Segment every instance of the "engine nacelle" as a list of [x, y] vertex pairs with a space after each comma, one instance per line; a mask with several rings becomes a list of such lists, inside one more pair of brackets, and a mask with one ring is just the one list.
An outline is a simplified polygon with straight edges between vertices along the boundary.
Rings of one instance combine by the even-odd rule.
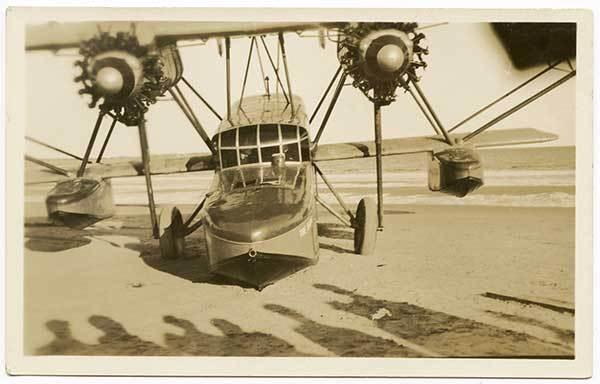
[[438, 191], [459, 197], [463, 197], [472, 192], [483, 185], [483, 168], [479, 154], [471, 146], [454, 146], [433, 154], [429, 162], [428, 181], [428, 186], [431, 191]]
[[421, 33], [416, 31], [417, 23], [352, 23], [340, 31], [341, 38], [338, 43], [338, 59], [345, 70], [354, 80], [353, 85], [360, 90], [372, 101], [382, 105], [390, 104], [395, 98], [395, 90], [400, 86], [407, 83], [409, 74], [414, 77], [416, 68], [427, 66], [421, 57], [429, 52], [418, 44], [426, 37]]
[[86, 41], [82, 42], [80, 50], [82, 58], [74, 63], [81, 68], [81, 74], [74, 79], [84, 87], [78, 93], [91, 95], [90, 108], [95, 108], [98, 102], [102, 101], [101, 108], [106, 112], [111, 111], [118, 120], [127, 125], [137, 125], [149, 106], [153, 103], [181, 78], [183, 68], [177, 47], [173, 44], [169, 44], [158, 47], [140, 45], [137, 38], [132, 34], [120, 32], [113, 36], [106, 31]]

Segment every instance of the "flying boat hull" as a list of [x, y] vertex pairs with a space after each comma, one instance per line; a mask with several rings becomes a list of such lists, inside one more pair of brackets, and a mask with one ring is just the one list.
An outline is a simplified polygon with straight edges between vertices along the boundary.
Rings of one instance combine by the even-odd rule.
[[317, 232], [317, 220], [313, 214], [297, 226], [273, 238], [256, 242], [242, 242], [229, 240], [217, 235], [206, 225], [205, 232], [210, 271], [242, 285], [261, 290], [265, 287], [294, 273], [314, 264], [318, 261], [319, 250]]

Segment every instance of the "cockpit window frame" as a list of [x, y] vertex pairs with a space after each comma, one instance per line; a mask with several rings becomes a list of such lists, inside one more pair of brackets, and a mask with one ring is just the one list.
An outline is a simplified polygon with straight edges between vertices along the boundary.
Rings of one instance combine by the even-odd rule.
[[225, 172], [221, 172], [219, 177], [221, 188], [227, 193], [242, 189], [253, 188], [261, 188], [267, 185], [274, 188], [291, 189], [296, 189], [298, 186], [298, 181], [300, 177], [308, 177], [308, 169], [309, 165], [303, 164], [300, 162], [295, 162], [292, 167], [288, 168], [291, 173], [280, 175], [274, 178], [270, 177], [267, 181], [265, 173], [270, 167], [264, 164], [254, 164], [254, 168], [258, 171], [258, 178], [254, 179], [246, 180], [245, 170], [252, 169], [252, 167], [230, 167], [225, 169]]
[[[228, 169], [236, 167], [238, 168], [270, 163], [270, 159], [263, 159], [262, 152], [262, 148], [279, 147], [279, 153], [283, 153], [284, 146], [290, 144], [296, 144], [298, 148], [298, 160], [285, 160], [294, 164], [306, 162], [311, 160], [310, 152], [306, 152], [308, 158], [304, 159], [302, 148], [302, 140], [308, 140], [308, 131], [303, 127], [297, 124], [273, 123], [264, 123], [262, 124], [242, 125], [229, 128], [217, 134], [217, 149], [219, 157], [219, 161], [220, 169]], [[256, 126], [256, 145], [248, 145], [240, 146], [240, 129], [249, 126]], [[262, 143], [260, 134], [261, 126], [277, 125], [278, 141], [269, 143]], [[244, 149], [256, 149], [258, 153], [258, 162], [242, 164], [240, 150]], [[223, 167], [223, 163], [222, 150], [235, 150], [237, 159], [237, 164]], [[235, 129], [235, 146], [222, 146], [222, 135]], [[282, 126], [289, 127], [295, 127], [296, 133], [295, 137], [283, 139]]]

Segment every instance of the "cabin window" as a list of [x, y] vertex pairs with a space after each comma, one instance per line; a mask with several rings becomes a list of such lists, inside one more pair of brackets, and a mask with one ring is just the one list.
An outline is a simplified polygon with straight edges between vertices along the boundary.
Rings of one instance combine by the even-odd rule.
[[256, 126], [245, 126], [239, 128], [239, 146], [257, 146], [257, 136], [256, 132], [257, 128]]
[[258, 149], [258, 148], [254, 147], [256, 148], [240, 148], [239, 152], [240, 156], [240, 165], [257, 163], [259, 162]]
[[309, 161], [310, 159], [310, 146], [309, 142], [308, 137], [307, 137], [300, 142], [300, 147], [301, 151], [302, 161]]
[[297, 142], [291, 142], [293, 143], [285, 144], [283, 146], [283, 152], [285, 156], [286, 161], [300, 161], [299, 147]]
[[310, 144], [307, 131], [303, 128], [295, 125], [277, 124], [264, 124], [258, 126], [254, 125], [244, 126], [229, 129], [215, 136], [213, 141], [218, 144], [221, 160], [221, 168], [225, 168], [271, 162], [273, 154], [284, 153], [286, 161], [295, 162], [310, 161]]
[[221, 133], [221, 147], [236, 147], [236, 135], [237, 131], [236, 129], [232, 129]]
[[260, 124], [260, 139], [261, 145], [268, 144], [279, 143], [279, 128], [277, 124]]
[[272, 147], [267, 147], [261, 148], [261, 154], [263, 163], [264, 162], [271, 162], [272, 158], [272, 155], [276, 153], [280, 153], [280, 147], [278, 146], [270, 146]]
[[297, 142], [298, 140], [298, 128], [297, 126], [285, 125], [281, 125], [282, 141], [285, 142], [283, 143], [292, 141]]
[[238, 165], [237, 158], [237, 151], [234, 149], [221, 149], [221, 159], [222, 167], [225, 168], [236, 166]]

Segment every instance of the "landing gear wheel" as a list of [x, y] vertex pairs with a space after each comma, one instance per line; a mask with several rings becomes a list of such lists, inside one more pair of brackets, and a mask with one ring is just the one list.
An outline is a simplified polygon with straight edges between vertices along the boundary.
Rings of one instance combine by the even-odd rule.
[[183, 255], [185, 246], [184, 229], [182, 215], [177, 207], [167, 206], [162, 209], [159, 216], [159, 240], [161, 256], [164, 259], [177, 259]]
[[354, 249], [356, 254], [366, 255], [370, 255], [374, 252], [376, 241], [378, 223], [376, 202], [370, 198], [364, 198], [360, 200], [357, 208], [355, 221], [354, 242]]

